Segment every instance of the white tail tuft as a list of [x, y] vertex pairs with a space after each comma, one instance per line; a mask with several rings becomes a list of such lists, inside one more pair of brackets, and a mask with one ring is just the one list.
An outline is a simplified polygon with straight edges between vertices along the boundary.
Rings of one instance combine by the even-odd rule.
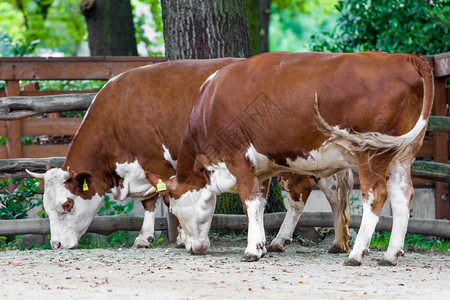
[[315, 93], [315, 101], [314, 106], [320, 126], [319, 130], [323, 132], [326, 136], [330, 136], [326, 143], [335, 143], [350, 151], [362, 151], [371, 150], [379, 152], [389, 151], [391, 150], [401, 152], [406, 149], [415, 141], [427, 124], [427, 120], [420, 116], [413, 129], [406, 133], [400, 136], [393, 136], [384, 134], [377, 132], [366, 132], [368, 133], [350, 132], [347, 130], [339, 129], [337, 126], [333, 127], [322, 117], [319, 107], [317, 93]]

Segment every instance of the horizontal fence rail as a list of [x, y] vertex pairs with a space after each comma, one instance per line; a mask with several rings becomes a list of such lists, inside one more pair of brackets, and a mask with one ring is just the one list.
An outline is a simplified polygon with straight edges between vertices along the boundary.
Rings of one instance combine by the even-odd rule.
[[[139, 231], [142, 225], [143, 217], [115, 216], [97, 216], [93, 221], [86, 232], [108, 235], [117, 231]], [[50, 234], [49, 219], [35, 218], [34, 219], [12, 220], [0, 220], [0, 236], [9, 235], [40, 234], [43, 235]], [[414, 234], [419, 234], [439, 237], [450, 238], [450, 221], [446, 220], [437, 220], [414, 218], [410, 218], [407, 233]], [[218, 214], [213, 217], [211, 229], [218, 230], [243, 230], [247, 229], [247, 217], [244, 215], [230, 215]], [[297, 227], [333, 227], [333, 217], [332, 213], [324, 212], [306, 212], [301, 215]], [[286, 213], [282, 212], [280, 213], [270, 213], [264, 215], [264, 223], [266, 229], [276, 229], [280, 227], [285, 217]], [[388, 216], [380, 216], [376, 229], [382, 231], [390, 231], [392, 227], [392, 217]], [[156, 218], [155, 227], [155, 231], [167, 230], [168, 227], [166, 218]], [[358, 229], [361, 223], [362, 215], [352, 215], [349, 227]]]
[[10, 121], [11, 120], [18, 120], [38, 114], [59, 112], [74, 111], [87, 110], [96, 95], [95, 93], [85, 93], [83, 94], [68, 94], [44, 96], [26, 97], [22, 96], [6, 97], [0, 98], [0, 120]]
[[[65, 157], [52, 157], [48, 158], [30, 158], [8, 159], [0, 159], [0, 177], [30, 177], [25, 171], [25, 168], [33, 172], [44, 173], [48, 167], [54, 168], [59, 167], [59, 168], [64, 164]], [[415, 177], [445, 182], [450, 182], [450, 165], [432, 162], [420, 161], [415, 161], [412, 166], [411, 171], [412, 176]], [[355, 169], [353, 171], [357, 176], [357, 170]]]

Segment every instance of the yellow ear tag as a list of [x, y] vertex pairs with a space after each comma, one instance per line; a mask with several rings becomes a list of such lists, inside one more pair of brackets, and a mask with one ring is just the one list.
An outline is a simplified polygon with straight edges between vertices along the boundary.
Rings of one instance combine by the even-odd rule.
[[86, 184], [86, 180], [85, 178], [82, 189], [84, 190], [82, 191], [88, 191], [89, 189], [87, 182]]
[[165, 183], [160, 179], [159, 180], [156, 187], [158, 193], [159, 192], [167, 190], [167, 187]]

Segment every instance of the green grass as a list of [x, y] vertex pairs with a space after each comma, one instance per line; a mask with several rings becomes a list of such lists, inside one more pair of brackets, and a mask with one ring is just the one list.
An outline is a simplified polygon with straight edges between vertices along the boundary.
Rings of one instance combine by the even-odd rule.
[[[425, 236], [414, 234], [406, 234], [404, 248], [407, 251], [427, 251], [450, 252], [450, 239], [440, 238], [433, 238]], [[391, 233], [382, 231], [376, 231], [373, 236], [371, 240], [370, 247], [377, 250], [386, 250], [388, 246]]]

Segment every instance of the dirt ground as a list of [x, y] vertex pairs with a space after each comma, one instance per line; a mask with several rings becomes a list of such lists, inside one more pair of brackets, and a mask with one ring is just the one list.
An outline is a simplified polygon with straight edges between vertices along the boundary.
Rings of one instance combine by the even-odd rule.
[[377, 262], [382, 256], [382, 252], [372, 251], [360, 267], [346, 267], [342, 266], [347, 254], [327, 254], [328, 243], [307, 247], [291, 244], [285, 253], [270, 253], [257, 262], [240, 262], [245, 248], [246, 240], [214, 241], [205, 255], [197, 256], [189, 255], [185, 250], [170, 247], [149, 249], [121, 249], [12, 251], [0, 252], [0, 298], [9, 299], [127, 299], [267, 299], [370, 299], [450, 299], [450, 253], [417, 253], [407, 252], [396, 267], [378, 267]]

